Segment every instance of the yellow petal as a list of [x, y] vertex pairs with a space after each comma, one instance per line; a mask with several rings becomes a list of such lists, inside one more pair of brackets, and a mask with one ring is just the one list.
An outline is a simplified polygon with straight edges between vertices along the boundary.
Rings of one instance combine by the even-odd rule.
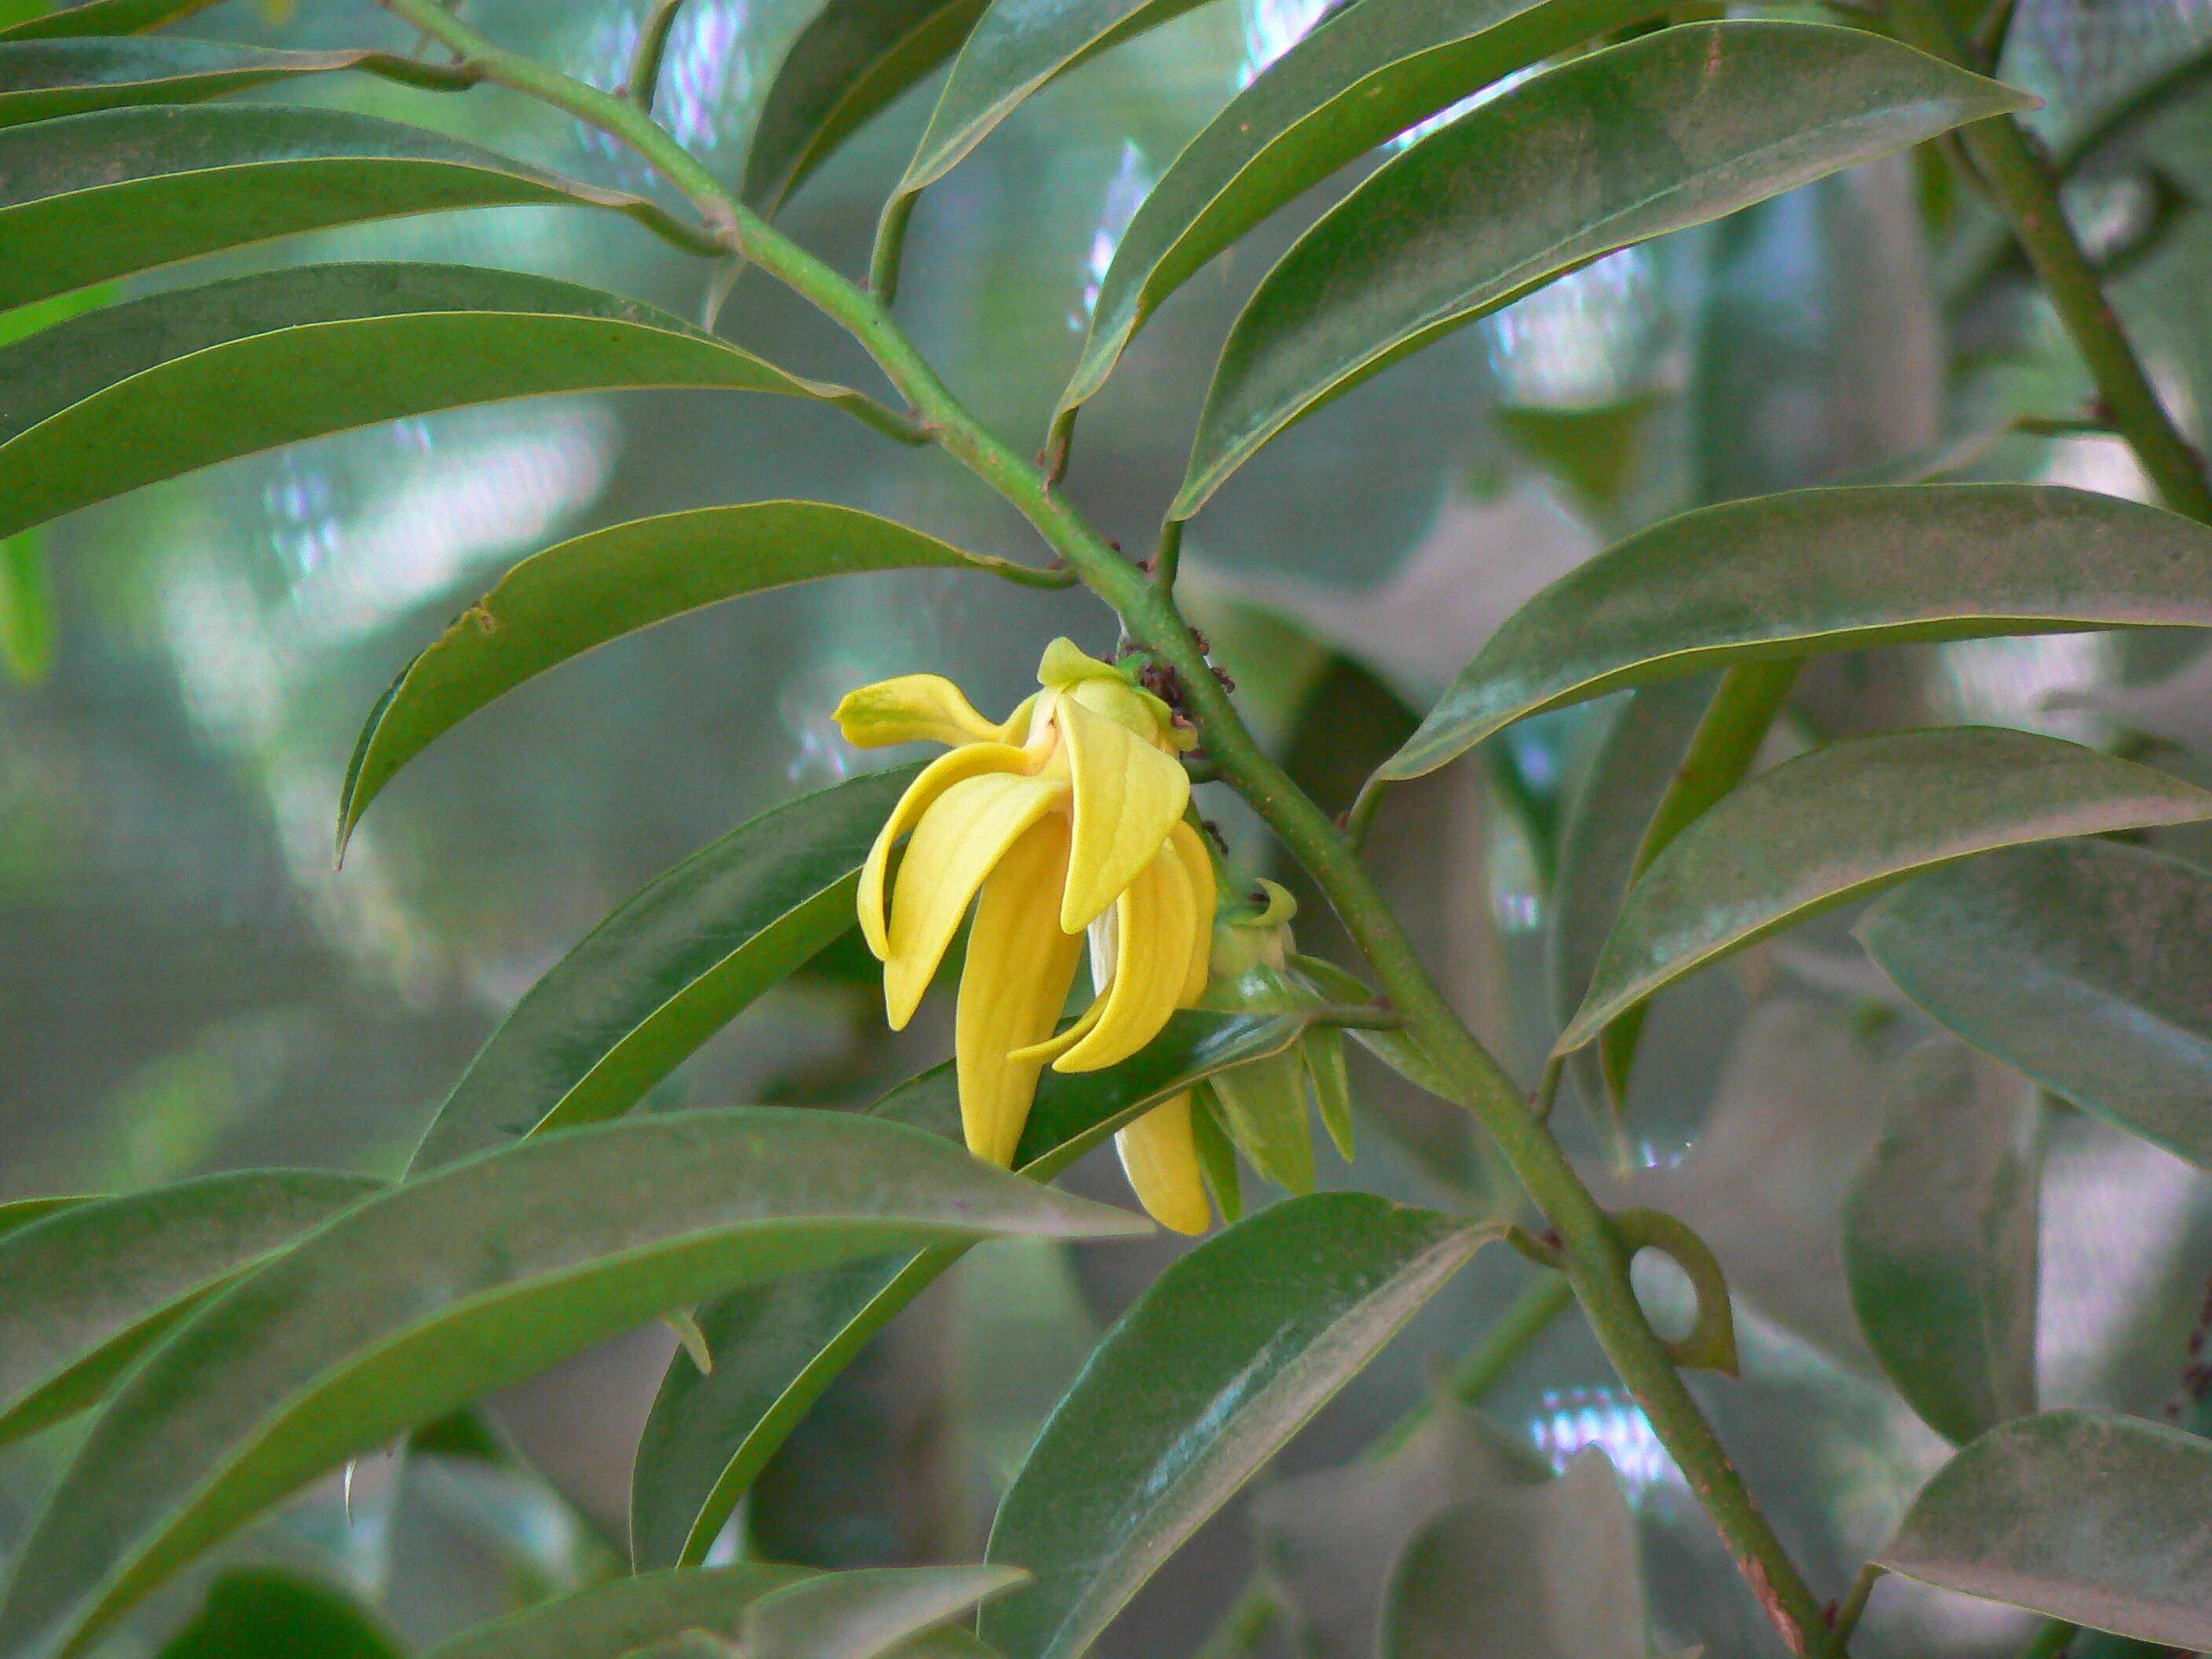
[[835, 715], [848, 742], [862, 748], [883, 747], [914, 741], [931, 741], [952, 745], [996, 739], [1000, 728], [978, 714], [957, 686], [939, 675], [918, 674], [898, 677], [848, 692], [839, 704]]
[[1202, 1234], [1211, 1224], [1212, 1217], [1204, 1190], [1191, 1122], [1191, 1096], [1187, 1092], [1158, 1105], [1117, 1133], [1116, 1149], [1129, 1183], [1146, 1210], [1164, 1226], [1185, 1234]]
[[1026, 744], [1029, 738], [1032, 719], [1042, 693], [1036, 693], [1024, 700], [996, 730], [996, 739], [1000, 742], [1018, 745]]
[[1053, 781], [994, 771], [955, 782], [928, 808], [912, 837], [893, 894], [884, 976], [889, 1024], [901, 1030], [911, 1018], [977, 888], [1009, 848], [1062, 798], [1066, 786]]
[[1218, 896], [1212, 861], [1199, 832], [1186, 821], [1179, 820], [1170, 833], [1169, 846], [1181, 862], [1198, 901], [1197, 914], [1179, 1006], [1193, 1006], [1205, 991], [1211, 969], [1212, 929]]
[[1180, 1003], [1187, 981], [1198, 906], [1182, 860], [1172, 849], [1164, 847], [1116, 902], [1116, 950], [1113, 975], [1102, 997], [1105, 1008], [1094, 1027], [1052, 1062], [1055, 1070], [1068, 1073], [1100, 1069], [1135, 1054], [1155, 1036]]
[[1091, 679], [1120, 678], [1119, 672], [1112, 665], [1089, 655], [1064, 636], [1051, 641], [1042, 655], [1037, 675], [1040, 684], [1050, 688], [1066, 687]]
[[969, 744], [940, 757], [924, 769], [905, 792], [876, 838], [862, 871], [856, 902], [859, 922], [868, 948], [881, 961], [890, 954], [883, 899], [890, 855], [895, 845], [919, 823], [926, 812], [954, 783], [989, 772], [1026, 771], [1032, 757], [1012, 744]]
[[1078, 933], [1097, 917], [1155, 857], [1188, 803], [1190, 782], [1181, 763], [1115, 720], [1066, 696], [1056, 711], [1074, 791], [1073, 833], [1069, 875], [1060, 903], [1060, 923], [1065, 932]]
[[1010, 1166], [1028, 1114], [1041, 1064], [1022, 1053], [1053, 1030], [1067, 995], [1081, 952], [1082, 939], [1060, 931], [1053, 915], [1053, 897], [1063, 880], [1069, 842], [1066, 819], [1054, 813], [1035, 824], [1010, 847], [983, 884], [971, 930], [961, 986], [956, 1029], [956, 1062], [964, 1138], [971, 1152], [1001, 1166]]
[[1081, 1041], [1095, 1028], [1107, 1007], [1104, 997], [1095, 997], [1083, 1015], [1063, 1031], [1017, 1051], [1012, 1057], [1018, 1060], [1042, 1065], [1051, 1061]]

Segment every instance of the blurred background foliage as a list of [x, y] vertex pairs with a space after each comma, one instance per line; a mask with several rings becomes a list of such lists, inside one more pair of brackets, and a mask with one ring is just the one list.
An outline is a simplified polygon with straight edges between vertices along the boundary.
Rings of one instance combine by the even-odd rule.
[[[340, 776], [359, 720], [399, 665], [514, 559], [558, 535], [678, 507], [793, 495], [874, 509], [986, 554], [1032, 552], [1010, 512], [932, 455], [890, 449], [829, 410], [672, 394], [554, 399], [435, 416], [318, 441], [156, 487], [0, 550], [0, 1197], [131, 1188], [252, 1162], [398, 1170], [444, 1091], [513, 1000], [623, 896], [746, 815], [863, 765], [829, 718], [844, 690], [898, 672], [955, 674], [987, 709], [1011, 706], [1054, 633], [1105, 653], [1113, 624], [1091, 600], [921, 572], [802, 586], [678, 620], [525, 687], [436, 746], [371, 814], [338, 872], [328, 852]], [[2148, 496], [2118, 440], [2013, 431], [2014, 417], [2088, 414], [2087, 381], [1988, 212], [1944, 170], [1912, 157], [1857, 170], [1694, 233], [1608, 257], [1367, 383], [1248, 465], [1190, 533], [1184, 589], [1262, 733], [1333, 808], [1522, 599], [1624, 532], [1697, 503], [1844, 477], [2022, 477]], [[1611, 1192], [1681, 1212], [1720, 1252], [1747, 1321], [1744, 1380], [1698, 1379], [1815, 1583], [1848, 1577], [1945, 1449], [1875, 1378], [1848, 1310], [1838, 1243], [1841, 1195], [1876, 1141], [1883, 1079], [1923, 1030], [1848, 939], [1848, 911], [1668, 994], [1635, 1079], [1633, 1168]], [[1073, 359], [1116, 236], [1154, 176], [1233, 89], [1316, 21], [1320, 0], [1222, 0], [1067, 77], [922, 199], [900, 310], [921, 345], [994, 426], [1035, 430]], [[1177, 1246], [986, 1246], [914, 1308], [836, 1386], [753, 1492], [744, 1523], [760, 1553], [829, 1566], [961, 1559], [1087, 1344]], [[617, 1558], [634, 1435], [674, 1339], [658, 1332], [607, 1347], [499, 1401], [495, 1417], [550, 1476], [550, 1487], [455, 1434], [319, 1493], [246, 1547], [342, 1577], [424, 1639], [601, 1572]], [[2073, 170], [2069, 198], [2157, 380], [2194, 434], [2212, 403], [2212, 0], [2019, 0], [2001, 73], [2045, 98], [2038, 128]], [[1486, 1038], [1528, 1073], [1550, 1041], [1540, 970], [1560, 804], [1607, 707], [1541, 718], [1392, 801], [1374, 850], [1439, 969]], [[2074, 1114], [2058, 1115], [2045, 1183], [2044, 1399], [2156, 1413], [2177, 1387], [2212, 1253], [2212, 1189], [2183, 1163]], [[1504, 1252], [1486, 1255], [1147, 1589], [1108, 1644], [1123, 1656], [1184, 1650], [1261, 1551], [1319, 1634], [1366, 1555], [1299, 1547], [1359, 1498], [1416, 1514], [1401, 1463], [1327, 1475], [1422, 1398], [1527, 1279]], [[2081, 635], [1899, 650], [1815, 662], [1798, 714], [1824, 735], [1963, 718], [2057, 731], [2212, 779], [2211, 672], [2162, 636]], [[1571, 1317], [1501, 1378], [1486, 1404], [1518, 1445], [1555, 1465], [1601, 1444], [1632, 1492], [1655, 1623], [1721, 1654], [1780, 1651], [1648, 1427]], [[1085, 417], [1070, 491], [1108, 533], [1138, 538], [1176, 483], [1216, 338], [1317, 198], [1176, 295]], [[945, 1010], [890, 1038], [860, 953], [838, 948], [764, 1000], [665, 1084], [654, 1103], [861, 1103], [947, 1048]], [[624, 222], [549, 210], [502, 210], [300, 238], [276, 258], [454, 258], [601, 282], [692, 316], [710, 302], [699, 269]], [[658, 107], [680, 138], [727, 175], [805, 0], [691, 0], [678, 21]], [[436, 125], [588, 178], [650, 190], [639, 170], [548, 110], [489, 89], [459, 100], [337, 76], [283, 91]], [[1464, 1119], [1361, 1060], [1361, 1186], [1428, 1202], [1465, 1203], [1492, 1180]], [[855, 269], [928, 99], [865, 131], [786, 212], [799, 239]], [[470, 0], [477, 26], [609, 86], [629, 58], [642, 0]], [[2027, 1616], [1894, 1583], [1863, 1632], [1867, 1654], [2017, 1652]], [[864, 374], [851, 347], [764, 280], [740, 278], [720, 325], [804, 374]], [[410, 43], [365, 0], [207, 12], [194, 32], [300, 46]], [[70, 1428], [0, 1455], [0, 1543], [20, 1528]], [[1226, 798], [1211, 806], [1255, 873], [1266, 849]], [[1300, 943], [1331, 953], [1330, 924], [1310, 895]], [[1095, 1158], [1075, 1185], [1119, 1191]]]

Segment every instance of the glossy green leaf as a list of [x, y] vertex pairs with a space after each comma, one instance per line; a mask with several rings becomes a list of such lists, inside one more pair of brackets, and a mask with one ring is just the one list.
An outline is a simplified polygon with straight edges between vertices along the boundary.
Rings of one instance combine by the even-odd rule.
[[665, 210], [641, 198], [583, 184], [422, 128], [339, 110], [267, 106], [165, 106], [108, 109], [0, 131], [0, 242], [10, 253], [0, 265], [0, 310], [202, 255], [325, 228], [464, 208], [531, 204], [586, 205], [618, 211], [680, 239], [688, 234]]
[[1147, 1231], [1139, 1217], [1060, 1194], [986, 1164], [933, 1136], [854, 1115], [747, 1108], [664, 1115], [543, 1136], [408, 1182], [355, 1207], [204, 1306], [131, 1375], [63, 1475], [17, 1554], [0, 1610], [0, 1651], [46, 1659], [74, 1649], [193, 1557], [344, 1459], [660, 1313], [748, 1284], [874, 1254], [989, 1237], [1116, 1237]]
[[93, 35], [125, 35], [157, 28], [204, 9], [216, 0], [82, 0], [82, 3], [66, 6], [0, 28], [0, 39], [13, 40]]
[[216, 1287], [384, 1185], [377, 1180], [334, 1170], [246, 1170], [204, 1177], [143, 1192], [70, 1204], [0, 1236], [0, 1445], [21, 1437], [94, 1404], [134, 1359]]
[[2035, 1408], [2041, 1103], [2033, 1085], [1947, 1039], [1925, 1045], [1908, 1059], [1887, 1095], [1883, 1140], [1845, 1203], [1843, 1250], [1854, 1307], [1869, 1346], [1907, 1403], [1931, 1426], [1958, 1444]]
[[854, 509], [813, 501], [779, 501], [681, 512], [619, 524], [561, 543], [518, 564], [407, 665], [373, 711], [356, 745], [340, 805], [340, 845], [377, 793], [407, 761], [470, 714], [536, 675], [608, 641], [702, 606], [796, 582], [846, 574], [908, 568], [1007, 569], [1006, 562], [968, 553], [898, 522]]
[[1235, 1225], [1177, 1260], [1136, 1302], [1101, 1342], [1054, 1413], [1000, 1507], [987, 1558], [1030, 1568], [1035, 1581], [983, 1611], [978, 1633], [1012, 1659], [1065, 1659], [1085, 1651], [1150, 1574], [1338, 1389], [1372, 1358], [1414, 1311], [1500, 1230], [1354, 1193], [1332, 1193], [1286, 1200]]
[[[758, 1472], [827, 1385], [890, 1319], [959, 1258], [963, 1246], [945, 1246], [908, 1256], [867, 1261], [731, 1293], [696, 1312], [714, 1360], [705, 1375], [681, 1354], [672, 1361], [639, 1441], [633, 1474], [631, 1534], [634, 1559], [644, 1568], [701, 1561]], [[1122, 1065], [1091, 1073], [1043, 1073], [1016, 1165], [1032, 1179], [1048, 1180], [1122, 1124], [1224, 1067], [1285, 1049], [1303, 1029], [1293, 1018], [1189, 1012], [1176, 1014], [1158, 1040]], [[912, 1079], [872, 1108], [872, 1114], [957, 1141], [961, 1131], [954, 1069], [947, 1063]]]
[[1256, 224], [1340, 168], [1481, 87], [1573, 45], [1665, 9], [1652, 0], [1364, 0], [1331, 14], [1261, 72], [1179, 154], [1131, 219], [1103, 279], [1083, 356], [1059, 407], [1073, 408], [1098, 392], [1133, 335], [1169, 295]]
[[1540, 592], [1498, 629], [1378, 777], [1404, 780], [1431, 771], [1513, 721], [1620, 688], [1764, 659], [1915, 641], [2164, 625], [2212, 627], [2212, 531], [2177, 515], [2108, 495], [2036, 484], [1967, 484], [1810, 489], [1729, 502], [1670, 519], [1607, 550]]
[[1021, 1581], [1023, 1573], [1000, 1567], [954, 1566], [871, 1569], [823, 1575], [778, 1589], [746, 1609], [740, 1643], [749, 1659], [877, 1659]]
[[2190, 1651], [2212, 1649], [2212, 1532], [2203, 1519], [2212, 1510], [2212, 1442], [2162, 1425], [2089, 1411], [2057, 1411], [2017, 1420], [1990, 1431], [1960, 1451], [1923, 1488], [1878, 1560], [1888, 1569], [1928, 1583], [2034, 1611], [2080, 1625]]
[[49, 40], [0, 40], [0, 127], [95, 111], [143, 104], [186, 104], [307, 76], [356, 69], [416, 86], [442, 88], [467, 86], [471, 80], [459, 70], [389, 52], [368, 50], [294, 52], [185, 39], [123, 37]]
[[748, 151], [743, 192], [749, 204], [771, 214], [845, 138], [959, 49], [988, 0], [829, 0], [793, 43], [761, 106]]
[[266, 1566], [228, 1571], [212, 1582], [200, 1612], [160, 1649], [158, 1659], [400, 1659], [404, 1650], [374, 1619], [337, 1587], [293, 1572]]
[[920, 765], [862, 775], [779, 806], [751, 820], [661, 876], [616, 910], [527, 991], [469, 1066], [431, 1123], [410, 1164], [410, 1173], [433, 1169], [530, 1135], [619, 1115], [760, 994], [854, 925], [858, 872], [880, 828]]
[[430, 1650], [424, 1659], [604, 1659], [693, 1629], [734, 1635], [748, 1607], [761, 1598], [814, 1577], [813, 1570], [751, 1561], [710, 1569], [642, 1574], [597, 1585], [538, 1603], [504, 1618], [468, 1629]]
[[2202, 870], [2112, 842], [2093, 841], [1998, 853], [1918, 878], [1883, 900], [1859, 921], [1857, 933], [1869, 952], [1907, 996], [1955, 1034], [2077, 1104], [2197, 1164], [2212, 1169], [2212, 968], [2204, 944], [2212, 935], [2212, 880]]
[[1392, 1576], [1382, 1621], [1381, 1659], [1645, 1659], [1644, 1598], [1637, 1528], [1614, 1469], [1602, 1450], [1587, 1447], [1556, 1478], [1539, 1484], [1501, 1485], [1433, 1518], [1412, 1537]]
[[552, 392], [672, 387], [775, 392], [854, 404], [860, 394], [798, 379], [663, 312], [611, 294], [550, 279], [472, 266], [364, 263], [281, 270], [146, 297], [65, 320], [0, 350], [0, 536], [210, 464], [314, 436], [437, 410]]
[[1302, 238], [1266, 277], [1233, 327], [1209, 392], [1188, 470], [1170, 516], [1192, 515], [1233, 471], [1283, 428], [1394, 362], [1568, 270], [1616, 248], [1712, 220], [1835, 171], [1906, 148], [1963, 123], [2028, 106], [2025, 96], [1864, 31], [1813, 24], [1737, 21], [1673, 27], [1573, 60], [1508, 91], [1413, 145], [1374, 173]]
[[2058, 739], [2004, 728], [1960, 727], [1898, 732], [1836, 744], [1786, 763], [1743, 786], [1682, 832], [1638, 880], [1601, 953], [1589, 994], [1554, 1048], [1563, 1054], [1587, 1042], [1608, 1021], [1673, 981], [1762, 937], [1918, 871], [2001, 847], [2212, 817], [2212, 793], [2146, 768]]

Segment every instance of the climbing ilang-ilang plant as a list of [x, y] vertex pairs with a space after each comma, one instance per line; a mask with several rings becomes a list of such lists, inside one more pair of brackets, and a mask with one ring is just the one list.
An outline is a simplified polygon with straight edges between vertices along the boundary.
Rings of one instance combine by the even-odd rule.
[[[2039, 1640], [2212, 1649], [2212, 1448], [2182, 1428], [2035, 1402], [2033, 1139], [2040, 1090], [2212, 1166], [2212, 878], [2120, 834], [2212, 818], [2212, 793], [2077, 743], [1985, 726], [1894, 731], [1823, 744], [1764, 772], [1753, 761], [1808, 656], [1916, 641], [2212, 624], [2212, 489], [2142, 371], [2057, 200], [2052, 162], [2015, 119], [2033, 101], [1987, 76], [2004, 0], [1893, 0], [1815, 21], [1639, 0], [1355, 0], [1258, 75], [1172, 161], [1121, 239], [1072, 380], [1033, 434], [988, 430], [902, 331], [894, 296], [915, 200], [1063, 70], [1187, 9], [1180, 0], [828, 0], [772, 80], [740, 178], [718, 177], [654, 120], [653, 88], [679, 0], [652, 5], [624, 91], [600, 91], [491, 40], [440, 0], [383, 0], [416, 49], [281, 52], [158, 33], [209, 0], [90, 0], [0, 13], [0, 307], [46, 322], [0, 349], [0, 538], [215, 461], [366, 423], [552, 392], [689, 386], [814, 400], [969, 470], [1035, 529], [1029, 563], [975, 556], [884, 517], [804, 500], [741, 503], [615, 525], [528, 557], [412, 661], [367, 720], [337, 808], [340, 846], [381, 787], [435, 737], [530, 676], [684, 610], [781, 584], [908, 568], [1090, 590], [1121, 624], [1117, 661], [1054, 645], [1034, 698], [998, 722], [929, 676], [854, 689], [836, 713], [856, 744], [943, 744], [934, 762], [862, 775], [750, 821], [629, 902], [524, 998], [455, 1087], [401, 1179], [274, 1170], [0, 1211], [0, 1436], [94, 1413], [10, 1563], [0, 1618], [4, 1659], [88, 1651], [157, 1586], [307, 1485], [406, 1433], [494, 1447], [470, 1402], [617, 1331], [665, 1317], [684, 1335], [637, 1451], [632, 1573], [455, 1638], [441, 1654], [1078, 1655], [1157, 1566], [1486, 1242], [1518, 1249], [1539, 1284], [1504, 1341], [1572, 1297], [1790, 1652], [1841, 1655], [1885, 1572], [2032, 1609], [2053, 1621]], [[2166, 507], [2032, 484], [1875, 484], [1727, 501], [1640, 530], [1534, 597], [1493, 636], [1340, 819], [1318, 808], [1250, 732], [1176, 599], [1182, 527], [1275, 434], [1396, 360], [1592, 258], [1914, 146], [1954, 165], [2007, 221], [2100, 393], [2090, 422], [2127, 441]], [[1616, 1099], [1654, 994], [1816, 911], [1880, 892], [1857, 935], [1905, 995], [1953, 1034], [1905, 1068], [1884, 1146], [1850, 1204], [1846, 1255], [1864, 1336], [1906, 1402], [1959, 1446], [1853, 1585], [1809, 1583], [1725, 1453], [1683, 1372], [1735, 1364], [1728, 1289], [1709, 1249], [1679, 1218], [1601, 1204], [1550, 1126], [1564, 1071]], [[707, 1559], [755, 1474], [844, 1361], [973, 1242], [1143, 1233], [1145, 1216], [1058, 1192], [1049, 1178], [1112, 1135], [1144, 1210], [1198, 1242], [1111, 1328], [1057, 1406], [1000, 1504], [984, 1564], [838, 1573]], [[1541, 1078], [1510, 1078], [1444, 999], [1361, 864], [1361, 839], [1384, 794], [1539, 712], [1629, 690], [1587, 789], [1649, 828], [1560, 877], [1601, 928], [1566, 963], [1562, 1035]], [[702, 294], [755, 266], [851, 335], [882, 373], [873, 392], [824, 384], [620, 295], [493, 268], [401, 262], [294, 265], [92, 304], [134, 274], [310, 230], [415, 213], [517, 204], [628, 216], [699, 258]], [[857, 921], [903, 1024], [971, 909], [952, 1064], [863, 1111], [630, 1109], [713, 1030]], [[1292, 198], [1486, 88], [1495, 92], [1372, 166], [1267, 273], [1229, 332], [1154, 553], [1125, 556], [1063, 493], [1082, 406], [1175, 289]], [[1474, 1119], [1526, 1194], [1519, 1218], [1461, 1217], [1312, 1187], [1309, 1086], [1333, 1132], [1348, 1135], [1343, 1033]], [[1468, 1595], [1468, 1512], [1447, 1512], [1405, 1547], [1375, 1637], [1389, 1655], [1644, 1652], [1633, 1571], [1599, 1577], [1520, 1630]], [[628, 196], [395, 121], [223, 94], [337, 71], [538, 99], [625, 145], [667, 191]], [[779, 204], [864, 122], [949, 64], [864, 276], [836, 270], [775, 228]], [[334, 1592], [252, 1571], [224, 1578], [175, 1651], [386, 1652], [391, 1640]], [[1239, 794], [1342, 921], [1354, 970], [1297, 956], [1281, 890], [1226, 885], [1192, 781]], [[1621, 1496], [1586, 1458], [1516, 1515], [1618, 1537]], [[1644, 1248], [1674, 1259], [1698, 1296], [1687, 1336], [1655, 1333], [1628, 1275]], [[1255, 1582], [1216, 1638], [1224, 1652], [1259, 1640], [1278, 1610]], [[1242, 1214], [1238, 1158], [1302, 1194]], [[1085, 957], [1091, 994], [1062, 1027]]]

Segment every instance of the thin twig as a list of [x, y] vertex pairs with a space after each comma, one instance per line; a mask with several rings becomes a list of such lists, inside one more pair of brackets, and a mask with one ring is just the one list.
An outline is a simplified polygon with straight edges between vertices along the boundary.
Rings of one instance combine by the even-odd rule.
[[627, 98], [641, 112], [650, 115], [669, 40], [684, 0], [655, 0], [642, 25], [624, 88]]

